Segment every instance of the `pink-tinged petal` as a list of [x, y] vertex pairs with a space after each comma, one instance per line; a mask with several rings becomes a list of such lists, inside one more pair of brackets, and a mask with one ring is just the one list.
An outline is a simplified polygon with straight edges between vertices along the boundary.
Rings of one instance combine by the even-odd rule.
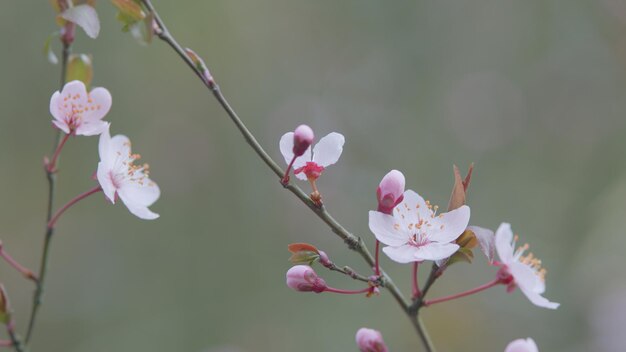
[[[294, 132], [288, 132], [283, 135], [280, 140], [279, 145], [281, 153], [283, 156], [287, 165], [290, 163], [294, 155], [293, 152], [293, 146]], [[311, 161], [311, 146], [302, 155], [296, 159], [293, 165], [294, 170], [299, 168], [305, 166], [306, 162]], [[295, 176], [302, 180], [307, 180], [306, 176], [303, 174], [299, 174]]]
[[529, 337], [530, 338], [524, 339], [519, 339], [515, 340], [508, 344], [504, 352], [539, 352], [538, 347], [533, 339]]
[[108, 129], [108, 123], [100, 120], [94, 121], [83, 121], [78, 128], [76, 128], [75, 134], [77, 135], [90, 136], [99, 135]]
[[399, 217], [407, 222], [407, 225], [411, 223], [418, 223], [421, 219], [430, 221], [432, 213], [425, 201], [419, 194], [411, 190], [406, 190], [403, 195], [403, 201], [399, 204], [398, 204], [394, 210], [394, 216]]
[[391, 259], [399, 263], [408, 263], [418, 261], [420, 259], [416, 259], [414, 255], [416, 250], [416, 248], [407, 244], [408, 245], [404, 245], [396, 247], [388, 246], [383, 248], [382, 251]]
[[101, 161], [106, 161], [107, 158], [108, 160], [108, 154], [111, 137], [110, 136], [110, 125], [108, 122], [107, 125], [105, 129], [100, 135], [98, 148], [99, 150], [99, 156]]
[[52, 96], [50, 100], [50, 112], [53, 117], [58, 121], [64, 121], [65, 119], [65, 114], [62, 101], [61, 94], [59, 91], [56, 91]]
[[142, 219], [147, 220], [152, 220], [158, 218], [159, 214], [153, 212], [145, 205], [134, 202], [133, 199], [130, 199], [122, 195], [122, 193], [118, 193], [120, 198], [132, 214]]
[[83, 121], [97, 120], [101, 120], [110, 110], [112, 103], [112, 99], [111, 95], [107, 89], [100, 87], [92, 89], [88, 96], [87, 104], [85, 107], [85, 111], [83, 114]]
[[[138, 182], [124, 182], [118, 191], [121, 199], [123, 197], [130, 200], [134, 203], [146, 206], [151, 206], [160, 196], [160, 190], [157, 184], [146, 177], [141, 184]], [[142, 177], [141, 173], [137, 173], [134, 177]]]
[[518, 262], [514, 262], [508, 265], [510, 273], [513, 275], [515, 282], [522, 292], [531, 302], [537, 306], [550, 309], [555, 309], [559, 307], [559, 303], [552, 302], [542, 296], [538, 291], [541, 291], [541, 287], [536, 287], [539, 279], [534, 270], [528, 266]]
[[99, 162], [96, 175], [99, 183], [106, 197], [114, 204], [115, 200], [116, 187], [111, 176], [111, 169], [106, 166], [104, 162]]
[[82, 28], [88, 36], [94, 39], [98, 36], [100, 29], [100, 24], [96, 10], [91, 6], [87, 4], [83, 4], [75, 6], [69, 8], [62, 13], [61, 12], [61, 17], [69, 21], [74, 23]]
[[513, 261], [513, 233], [511, 227], [509, 223], [502, 223], [497, 230], [495, 236], [495, 244], [496, 250], [500, 259], [503, 263], [507, 264]]
[[293, 146], [294, 132], [286, 132], [281, 138], [279, 142], [279, 146], [281, 153], [283, 156], [286, 164], [289, 164], [294, 156], [293, 151]]
[[83, 82], [78, 80], [74, 80], [66, 84], [62, 89], [61, 96], [59, 101], [62, 107], [64, 103], [73, 104], [78, 107], [78, 105], [86, 106], [87, 104], [88, 96], [86, 88]]
[[326, 167], [335, 163], [338, 161], [342, 153], [345, 140], [344, 136], [336, 132], [332, 132], [321, 139], [315, 146], [313, 150], [313, 161], [321, 166]]
[[429, 227], [428, 232], [428, 238], [432, 241], [436, 241], [442, 243], [447, 243], [455, 240], [466, 230], [470, 217], [470, 207], [464, 205], [449, 212], [440, 214], [428, 220], [432, 226]]
[[474, 233], [481, 249], [491, 264], [494, 259], [495, 251], [495, 241], [494, 232], [488, 229], [476, 226], [469, 226], [468, 229]]
[[64, 122], [63, 121], [53, 120], [52, 123], [58, 128], [66, 134], [68, 134], [70, 133], [70, 129], [68, 125]]
[[399, 224], [394, 217], [377, 211], [369, 211], [369, 228], [379, 241], [386, 245], [393, 246], [400, 246], [408, 242], [408, 234], [402, 231]]
[[441, 260], [449, 257], [453, 254], [460, 248], [457, 244], [449, 243], [439, 243], [433, 242], [426, 245], [421, 246], [416, 248], [414, 255], [415, 261], [431, 260], [434, 261]]

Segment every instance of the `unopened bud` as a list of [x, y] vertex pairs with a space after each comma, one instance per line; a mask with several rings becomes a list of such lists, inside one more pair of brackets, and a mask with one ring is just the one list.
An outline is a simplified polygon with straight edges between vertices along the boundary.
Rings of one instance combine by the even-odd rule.
[[293, 152], [296, 157], [302, 156], [312, 143], [314, 139], [314, 134], [312, 129], [308, 126], [303, 124], [299, 126], [295, 129], [294, 134]]
[[356, 336], [356, 342], [358, 347], [361, 352], [388, 352], [388, 349], [383, 340], [382, 334], [379, 331], [367, 328], [362, 328], [357, 331]]
[[297, 291], [304, 292], [314, 292], [319, 293], [325, 291], [327, 287], [325, 282], [322, 278], [318, 277], [314, 270], [310, 266], [304, 265], [296, 265], [288, 270], [286, 277], [287, 286]]
[[506, 346], [505, 352], [538, 352], [538, 348], [536, 344], [533, 339], [529, 337], [530, 338], [524, 339], [518, 339], [513, 341]]
[[399, 170], [392, 170], [383, 177], [377, 189], [378, 211], [388, 214], [392, 213], [394, 207], [400, 203], [403, 199], [403, 194], [405, 187], [405, 177]]
[[333, 265], [328, 256], [326, 253], [320, 250], [318, 251], [319, 257], [319, 263], [325, 267], [329, 267]]

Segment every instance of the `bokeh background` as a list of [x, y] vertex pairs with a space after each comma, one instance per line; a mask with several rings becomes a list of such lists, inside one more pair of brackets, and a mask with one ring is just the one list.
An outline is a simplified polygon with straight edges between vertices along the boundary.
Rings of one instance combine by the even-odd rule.
[[[563, 304], [556, 312], [533, 307], [519, 291], [509, 295], [503, 288], [424, 310], [424, 319], [440, 351], [502, 351], [509, 340], [532, 335], [543, 351], [623, 351], [623, 327], [626, 323], [626, 273], [624, 219], [626, 208], [626, 2], [619, 0], [567, 0], [379, 1], [369, 0], [153, 1], [178, 40], [204, 57], [228, 98], [269, 153], [282, 163], [278, 148], [279, 136], [304, 122], [312, 126], [320, 137], [331, 131], [343, 132], [347, 139], [342, 159], [319, 180], [329, 210], [348, 228], [374, 244], [367, 225], [367, 211], [375, 206], [375, 189], [381, 177], [393, 167], [405, 172], [408, 186], [445, 207], [452, 185], [452, 164], [477, 163], [469, 197], [473, 224], [494, 228], [508, 220], [549, 270], [546, 296]], [[162, 197], [153, 207], [162, 217], [152, 223], [134, 218], [121, 203], [112, 207], [98, 194], [72, 209], [60, 220], [53, 244], [45, 300], [32, 346], [32, 351], [188, 351], [192, 352], [355, 351], [354, 332], [363, 325], [381, 330], [392, 351], [421, 351], [421, 346], [409, 323], [388, 293], [372, 298], [294, 293], [284, 285], [284, 274], [289, 267], [287, 243], [306, 241], [321, 247], [339, 264], [367, 271], [359, 256], [350, 252], [305, 206], [278, 185], [277, 180], [248, 147], [224, 113], [179, 58], [160, 41], [144, 47], [122, 31], [109, 1], [96, 4], [102, 24], [100, 38], [91, 41], [79, 30], [75, 52], [92, 54], [95, 70], [94, 85], [107, 87], [113, 95], [112, 132], [128, 134], [162, 189]], [[2, 2], [0, 13], [0, 108], [0, 237], [9, 251], [27, 266], [37, 268], [43, 239], [46, 186], [41, 159], [50, 152], [54, 137], [47, 103], [58, 86], [60, 65], [50, 65], [41, 51], [47, 35], [57, 29], [48, 2], [11, 0]], [[58, 185], [57, 206], [95, 184], [90, 178], [97, 165], [97, 138], [73, 138], [63, 153]], [[495, 272], [479, 255], [473, 265], [455, 265], [432, 290], [432, 298], [476, 286], [490, 280]], [[33, 286], [0, 262], [0, 279], [9, 291], [20, 332], [25, 328]], [[410, 266], [395, 265], [385, 258], [383, 264], [405, 291], [409, 290]], [[357, 289], [358, 283], [319, 269], [333, 286]]]

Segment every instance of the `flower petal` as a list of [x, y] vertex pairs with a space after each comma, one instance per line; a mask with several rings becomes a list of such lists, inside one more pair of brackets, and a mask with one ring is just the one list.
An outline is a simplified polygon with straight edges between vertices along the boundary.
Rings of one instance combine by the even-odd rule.
[[83, 121], [96, 120], [101, 120], [110, 110], [112, 103], [112, 98], [110, 93], [107, 89], [100, 87], [92, 89], [88, 96], [87, 104], [85, 107], [85, 111], [83, 114]]
[[87, 105], [88, 96], [86, 88], [83, 82], [76, 80], [66, 83], [62, 90], [60, 100], [58, 100], [60, 104], [66, 103], [70, 104], [74, 104], [76, 106], [80, 105], [85, 106]]
[[158, 218], [159, 214], [153, 212], [145, 205], [134, 202], [133, 200], [121, 195], [123, 193], [118, 193], [123, 203], [124, 203], [131, 213], [140, 218], [146, 220], [152, 220]]
[[518, 262], [514, 262], [508, 265], [509, 271], [514, 278], [516, 284], [527, 298], [534, 304], [540, 307], [551, 309], [556, 309], [560, 305], [559, 303], [551, 302], [540, 294], [545, 288], [545, 287], [542, 281], [539, 285], [540, 280], [534, 271], [527, 265]]
[[430, 260], [434, 261], [444, 259], [449, 257], [453, 254], [460, 248], [457, 244], [449, 243], [442, 243], [432, 242], [428, 244], [418, 247], [414, 254], [416, 261]]
[[[280, 151], [284, 158], [287, 165], [290, 163], [294, 155], [293, 152], [293, 146], [294, 132], [286, 132], [281, 138], [279, 144]], [[304, 154], [296, 159], [292, 167], [294, 170], [299, 168], [305, 166], [306, 162], [311, 161], [311, 146], [304, 153]], [[303, 174], [296, 175], [299, 179], [306, 180], [306, 176]]]
[[96, 10], [91, 6], [87, 4], [83, 4], [75, 6], [69, 8], [62, 13], [61, 16], [64, 19], [74, 23], [82, 28], [88, 36], [94, 39], [98, 36], [100, 29], [100, 24]]
[[343, 150], [343, 146], [345, 142], [345, 137], [341, 134], [336, 132], [332, 132], [321, 139], [315, 146], [313, 150], [313, 161], [319, 165], [325, 167], [333, 164], [337, 162], [341, 155]]
[[58, 121], [63, 122], [65, 121], [65, 114], [62, 103], [61, 93], [57, 90], [52, 96], [50, 100], [50, 112], [53, 117]]
[[[160, 190], [157, 184], [148, 178], [146, 177], [141, 183], [137, 182], [124, 182], [118, 191], [120, 198], [124, 197], [128, 200], [141, 205], [148, 206], [153, 205], [160, 196]], [[138, 178], [144, 176], [136, 172], [135, 177]]]
[[116, 188], [111, 177], [111, 169], [106, 166], [104, 162], [99, 162], [96, 175], [99, 183], [106, 197], [114, 204], [115, 202], [115, 196]]
[[54, 120], [52, 122], [55, 126], [61, 130], [66, 134], [68, 134], [70, 133], [70, 129], [68, 125], [64, 121]]
[[98, 135], [102, 133], [106, 130], [108, 130], [108, 123], [100, 120], [94, 121], [83, 121], [80, 126], [76, 128], [75, 135], [91, 136]]
[[430, 219], [433, 213], [429, 208], [424, 199], [417, 193], [412, 190], [406, 190], [403, 195], [403, 201], [399, 204], [398, 204], [394, 210], [394, 216], [399, 217], [405, 221], [406, 225], [418, 223], [422, 219]]
[[490, 263], [494, 260], [495, 250], [495, 242], [494, 233], [492, 230], [476, 226], [469, 226], [468, 229], [473, 232], [477, 240], [482, 251], [488, 259]]
[[372, 232], [376, 236], [377, 240], [386, 245], [391, 246], [400, 246], [406, 244], [408, 241], [409, 234], [402, 231], [402, 229], [394, 217], [377, 211], [369, 211], [369, 227]]
[[411, 246], [407, 244], [408, 245], [404, 245], [396, 247], [388, 246], [383, 248], [382, 251], [391, 259], [399, 263], [408, 263], [418, 261], [414, 256], [415, 251], [415, 247]]
[[495, 244], [496, 250], [500, 259], [504, 264], [510, 264], [513, 260], [513, 233], [511, 227], [509, 223], [502, 223], [498, 228], [495, 235]]
[[524, 339], [518, 339], [513, 341], [506, 346], [505, 352], [539, 352], [538, 347], [533, 339], [529, 337], [530, 338]]
[[470, 217], [470, 207], [464, 205], [449, 212], [440, 214], [428, 220], [432, 226], [428, 229], [428, 238], [432, 241], [443, 243], [447, 243], [455, 240], [466, 230]]

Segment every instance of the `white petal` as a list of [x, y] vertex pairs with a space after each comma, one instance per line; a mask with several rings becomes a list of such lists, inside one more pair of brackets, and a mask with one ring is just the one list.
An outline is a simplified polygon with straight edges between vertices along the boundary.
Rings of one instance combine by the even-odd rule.
[[411, 190], [406, 190], [403, 195], [404, 197], [402, 202], [395, 207], [394, 212], [394, 216], [398, 216], [407, 221], [407, 225], [411, 223], [417, 223], [421, 219], [427, 220], [431, 218], [432, 212], [428, 207], [424, 199], [417, 193]]
[[506, 264], [513, 262], [513, 246], [512, 242], [513, 238], [513, 233], [511, 227], [509, 223], [502, 223], [497, 230], [495, 236], [495, 242], [496, 250], [501, 261]]
[[414, 256], [416, 249], [415, 247], [408, 245], [405, 245], [397, 247], [388, 246], [383, 248], [382, 251], [391, 259], [399, 263], [408, 263], [418, 261]]
[[97, 13], [95, 9], [91, 6], [87, 4], [81, 4], [83, 5], [74, 6], [69, 8], [62, 13], [61, 17], [69, 21], [74, 23], [82, 28], [89, 37], [94, 38], [98, 36], [100, 29], [100, 25]]
[[[293, 152], [293, 144], [294, 132], [288, 132], [283, 135], [280, 140], [279, 145], [280, 151], [284, 158], [287, 165], [289, 165], [294, 155]], [[311, 161], [311, 146], [304, 153], [304, 154], [296, 159], [293, 165], [293, 170], [297, 169], [305, 165], [307, 161]], [[296, 175], [299, 179], [306, 180], [307, 178], [303, 173]]]
[[369, 227], [372, 232], [376, 236], [377, 240], [386, 245], [393, 246], [400, 246], [407, 243], [409, 235], [406, 233], [402, 232], [402, 229], [394, 217], [377, 211], [369, 211]]
[[337, 162], [341, 155], [343, 150], [343, 146], [345, 142], [344, 136], [336, 132], [332, 132], [321, 139], [315, 146], [313, 150], [313, 161], [319, 165], [325, 167], [333, 164]]
[[432, 225], [432, 226], [428, 228], [428, 238], [432, 241], [436, 241], [442, 243], [447, 243], [455, 240], [466, 230], [470, 217], [470, 207], [464, 205], [449, 212], [440, 214], [428, 220]]
[[101, 161], [106, 161], [110, 147], [109, 148], [111, 138], [109, 128], [110, 130], [110, 123], [109, 125], [108, 123], [106, 128], [100, 135], [98, 149], [99, 147], [99, 156]]
[[53, 120], [52, 123], [66, 134], [69, 134], [70, 132], [69, 126], [65, 122], [56, 120]]
[[85, 111], [83, 114], [83, 121], [97, 120], [101, 120], [109, 111], [111, 107], [112, 103], [112, 99], [111, 95], [107, 89], [100, 87], [92, 89], [88, 96], [87, 104], [85, 107]]
[[52, 96], [50, 100], [50, 112], [53, 117], [58, 121], [64, 121], [65, 119], [65, 114], [63, 108], [61, 94], [59, 91], [56, 91]]
[[294, 132], [286, 132], [281, 138], [279, 142], [279, 146], [281, 153], [283, 156], [286, 164], [288, 165], [291, 161], [294, 155], [293, 152], [293, 145]]
[[106, 197], [113, 203], [115, 203], [115, 196], [116, 188], [111, 177], [111, 171], [103, 162], [99, 162], [96, 175], [99, 183]]
[[505, 352], [539, 352], [538, 348], [536, 344], [532, 338], [528, 338], [526, 339], [518, 339], [513, 341], [506, 346]]
[[527, 298], [534, 304], [540, 307], [552, 309], [556, 309], [560, 305], [559, 303], [551, 302], [539, 293], [544, 286], [537, 286], [539, 279], [533, 269], [526, 265], [518, 262], [514, 262], [508, 265], [509, 271], [513, 276], [516, 284]]
[[158, 218], [159, 214], [152, 212], [147, 206], [133, 202], [132, 199], [124, 198], [120, 192], [119, 194], [120, 198], [132, 214], [142, 219], [147, 220], [152, 220]]
[[86, 106], [88, 97], [87, 91], [84, 83], [78, 80], [75, 80], [68, 83], [63, 87], [59, 101], [60, 107], [65, 103], [70, 104]]
[[494, 233], [492, 230], [476, 226], [469, 226], [468, 230], [472, 231], [476, 237], [477, 240], [482, 251], [490, 262], [494, 261], [495, 249], [495, 242]]
[[91, 136], [98, 135], [102, 133], [108, 129], [108, 123], [100, 120], [94, 121], [83, 121], [80, 126], [76, 128], [75, 135]]
[[[121, 199], [122, 197], [134, 203], [146, 206], [152, 205], [160, 197], [160, 190], [157, 184], [152, 181], [148, 178], [145, 178], [141, 185], [137, 182], [124, 182], [118, 191]], [[142, 177], [138, 172], [134, 177]]]
[[449, 257], [456, 252], [459, 248], [458, 244], [446, 243], [442, 243], [432, 242], [428, 244], [418, 247], [416, 252], [414, 253], [414, 257], [419, 261], [427, 260], [431, 260], [435, 261], [444, 259]]

